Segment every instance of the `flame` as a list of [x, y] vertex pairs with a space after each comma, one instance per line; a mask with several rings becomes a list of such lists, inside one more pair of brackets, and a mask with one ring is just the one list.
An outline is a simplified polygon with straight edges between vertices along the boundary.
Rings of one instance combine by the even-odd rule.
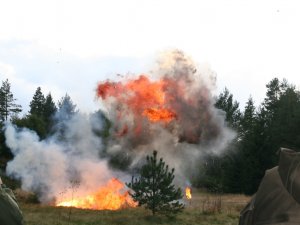
[[169, 100], [169, 98], [166, 92], [167, 86], [168, 84], [166, 80], [150, 81], [149, 78], [144, 75], [140, 75], [137, 79], [128, 81], [127, 83], [123, 84], [119, 82], [106, 82], [98, 85], [97, 90], [97, 95], [104, 100], [110, 97], [116, 98], [120, 103], [129, 107], [129, 109], [135, 113], [135, 115], [141, 115], [145, 117], [152, 122], [163, 122], [168, 123], [175, 119], [176, 119], [176, 114], [170, 109], [166, 106]]
[[73, 207], [85, 209], [104, 210], [117, 210], [126, 207], [136, 207], [137, 203], [133, 201], [128, 192], [120, 193], [123, 188], [124, 190], [124, 185], [121, 181], [116, 178], [113, 178], [108, 182], [106, 186], [102, 187], [95, 193], [90, 194], [86, 196], [77, 198], [69, 199], [63, 199], [57, 202], [56, 206]]
[[149, 108], [144, 110], [143, 115], [147, 116], [150, 121], [155, 122], [160, 121], [164, 121], [168, 123], [169, 122], [175, 118], [176, 118], [176, 114], [171, 111], [167, 110], [167, 109]]
[[190, 187], [186, 187], [185, 192], [186, 197], [188, 200], [192, 199], [191, 188]]

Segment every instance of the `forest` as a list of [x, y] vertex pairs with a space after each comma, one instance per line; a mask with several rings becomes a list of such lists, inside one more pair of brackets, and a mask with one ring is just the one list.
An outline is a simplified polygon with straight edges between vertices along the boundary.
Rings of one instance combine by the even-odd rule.
[[[226, 87], [215, 99], [214, 106], [224, 112], [226, 126], [235, 131], [236, 135], [221, 154], [206, 153], [206, 154], [197, 165], [197, 176], [191, 177], [192, 187], [203, 188], [211, 192], [222, 193], [242, 193], [248, 195], [255, 193], [262, 178], [266, 170], [277, 165], [278, 159], [278, 152], [281, 147], [298, 150], [300, 146], [300, 94], [295, 85], [291, 84], [285, 79], [281, 80], [274, 78], [266, 84], [266, 91], [263, 103], [255, 104], [251, 95], [242, 110], [239, 103]], [[9, 121], [16, 126], [20, 128], [27, 128], [36, 132], [41, 140], [45, 139], [54, 133], [59, 133], [63, 140], [64, 132], [63, 124], [58, 123], [62, 118], [57, 119], [57, 115], [63, 115], [65, 120], [70, 119], [74, 114], [79, 113], [76, 105], [68, 94], [64, 95], [56, 104], [50, 93], [44, 94], [38, 86], [29, 104], [29, 111], [27, 112], [22, 112], [22, 108], [18, 103], [17, 97], [11, 92], [11, 83], [7, 80], [3, 80], [0, 89], [0, 124], [1, 128], [0, 139], [0, 155], [1, 177], [5, 173], [6, 163], [14, 157], [10, 150], [6, 145], [5, 141], [4, 129], [5, 123]], [[108, 120], [103, 112], [100, 110], [93, 113], [101, 117], [105, 122], [103, 130], [97, 134], [105, 140], [110, 134], [110, 129], [112, 121]], [[115, 164], [114, 166], [122, 169], [125, 165], [115, 165], [120, 163], [117, 156], [111, 159], [111, 164]], [[21, 112], [24, 116], [20, 116]]]

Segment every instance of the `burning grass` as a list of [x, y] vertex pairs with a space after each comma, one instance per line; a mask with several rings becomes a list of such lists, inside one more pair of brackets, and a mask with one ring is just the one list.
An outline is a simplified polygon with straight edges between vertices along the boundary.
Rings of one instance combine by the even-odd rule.
[[89, 194], [90, 195], [79, 197], [73, 195], [71, 198], [63, 199], [58, 200], [56, 206], [72, 207], [84, 209], [105, 210], [105, 209], [110, 210], [117, 210], [122, 208], [131, 207], [136, 207], [137, 203], [133, 201], [128, 192], [123, 190], [125, 186], [123, 182], [122, 182], [116, 178], [112, 178], [106, 185], [100, 188], [97, 192]]
[[[150, 212], [142, 208], [130, 208], [119, 210], [101, 210], [101, 211], [82, 209], [59, 207], [45, 206], [34, 204], [21, 203], [20, 206], [23, 212], [26, 224], [27, 225], [92, 225], [129, 225], [138, 224], [142, 225], [155, 224], [163, 224], [181, 225], [186, 224], [190, 225], [194, 224], [205, 225], [210, 224], [212, 225], [217, 224], [232, 225], [238, 223], [239, 213], [249, 199], [250, 198], [240, 195], [213, 195], [193, 190], [193, 196], [191, 204], [187, 204], [186, 209], [175, 218], [170, 218], [158, 215], [153, 217]], [[221, 210], [220, 212], [212, 210], [211, 206], [221, 198]]]

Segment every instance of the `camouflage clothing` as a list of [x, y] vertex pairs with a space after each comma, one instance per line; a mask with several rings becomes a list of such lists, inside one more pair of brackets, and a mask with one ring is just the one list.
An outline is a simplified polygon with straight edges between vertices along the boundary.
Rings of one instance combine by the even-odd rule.
[[250, 202], [241, 213], [239, 225], [300, 225], [300, 153], [287, 149], [282, 149], [280, 153], [280, 158], [278, 166], [266, 171], [265, 175], [261, 182], [257, 192]]
[[0, 224], [3, 225], [23, 225], [23, 217], [16, 200], [14, 195], [11, 189], [5, 187], [4, 185], [0, 185]]

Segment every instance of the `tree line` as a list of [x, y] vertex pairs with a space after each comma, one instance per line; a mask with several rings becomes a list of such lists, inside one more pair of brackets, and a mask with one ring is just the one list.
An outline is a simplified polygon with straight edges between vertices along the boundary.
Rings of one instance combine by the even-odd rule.
[[237, 135], [224, 152], [222, 155], [214, 155], [210, 154], [205, 157], [206, 163], [199, 168], [201, 177], [194, 180], [195, 184], [200, 187], [204, 187], [210, 190], [221, 192], [240, 193], [251, 194], [255, 193], [261, 180], [266, 170], [272, 168], [278, 164], [279, 155], [278, 154], [281, 147], [294, 149], [299, 152], [300, 146], [300, 94], [294, 85], [289, 83], [284, 79], [280, 81], [277, 77], [266, 84], [266, 95], [262, 103], [256, 108], [251, 95], [242, 111], [239, 107], [239, 103], [234, 98], [227, 88], [217, 97], [215, 104], [216, 107], [226, 112], [226, 121], [227, 125], [236, 131]]
[[[215, 103], [215, 107], [225, 112], [225, 119], [227, 126], [236, 131], [236, 136], [232, 142], [228, 145], [226, 150], [221, 154], [207, 154], [199, 162], [197, 170], [197, 176], [191, 177], [193, 186], [198, 187], [205, 188], [210, 191], [223, 192], [252, 194], [256, 191], [262, 177], [264, 176], [265, 170], [277, 165], [278, 161], [278, 151], [280, 147], [291, 148], [295, 150], [300, 150], [300, 93], [293, 84], [288, 83], [285, 79], [281, 80], [275, 78], [266, 84], [266, 95], [261, 105], [255, 106], [251, 95], [245, 105], [244, 109], [240, 109], [239, 103], [234, 98], [233, 94], [226, 88], [216, 97]], [[35, 131], [42, 140], [47, 137], [60, 130], [63, 134], [63, 128], [57, 125], [57, 115], [61, 115], [69, 117], [78, 112], [74, 103], [67, 93], [56, 105], [50, 93], [44, 95], [40, 87], [37, 88], [29, 105], [30, 110], [22, 117], [18, 116], [22, 110], [10, 89], [11, 85], [8, 80], [4, 80], [0, 88], [0, 127], [4, 126], [5, 121], [10, 121], [19, 127], [25, 127]], [[9, 150], [5, 144], [4, 132], [1, 128], [0, 135], [0, 157], [12, 157]], [[109, 137], [109, 126], [110, 122], [106, 121], [108, 126], [106, 127], [101, 135], [105, 137]]]
[[56, 118], [56, 115], [71, 115], [77, 112], [76, 106], [73, 102], [70, 96], [67, 94], [60, 99], [56, 105], [53, 99], [51, 93], [49, 93], [45, 96], [42, 92], [41, 87], [38, 87], [35, 92], [29, 105], [29, 111], [21, 117], [19, 117], [20, 112], [22, 112], [22, 106], [16, 103], [17, 101], [13, 94], [11, 90], [11, 85], [7, 78], [2, 84], [0, 88], [0, 129], [1, 127], [0, 136], [0, 156], [4, 157], [11, 158], [12, 156], [10, 151], [5, 144], [4, 130], [3, 129], [5, 122], [9, 121], [16, 125], [17, 127], [30, 129], [36, 132], [40, 138], [40, 139], [44, 139], [54, 133], [58, 128], [56, 127], [58, 118]]

